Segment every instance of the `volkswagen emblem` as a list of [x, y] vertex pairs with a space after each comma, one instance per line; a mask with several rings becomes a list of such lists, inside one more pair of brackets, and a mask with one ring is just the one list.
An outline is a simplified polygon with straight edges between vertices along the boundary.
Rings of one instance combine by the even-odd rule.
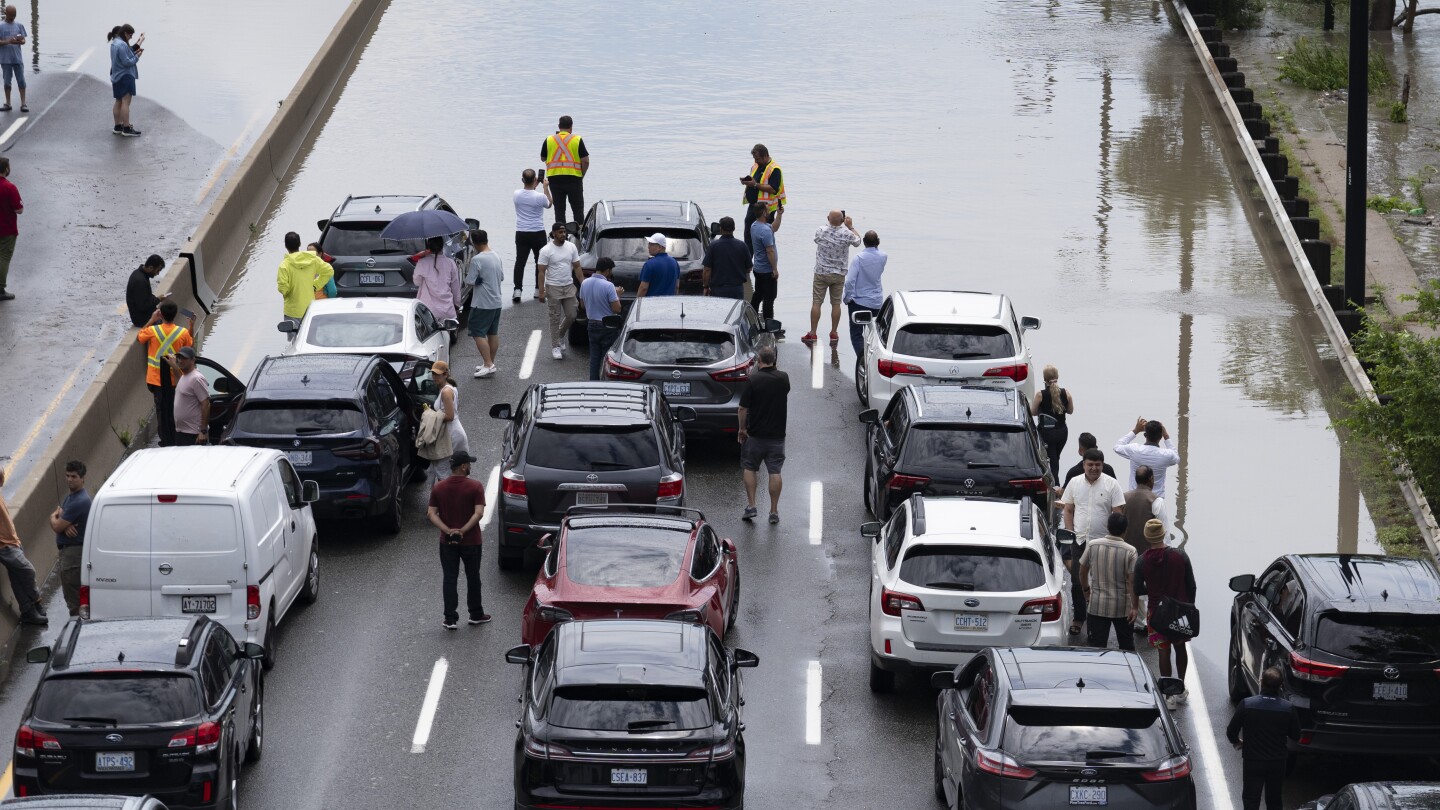
[[677, 379], [682, 376], [682, 371], [677, 369], [672, 371], [672, 377]]
[[173, 572], [173, 567], [168, 564], [161, 564], [157, 570], [163, 575], [167, 575], [167, 576]]
[[1086, 777], [1093, 777], [1098, 775], [1098, 770], [1091, 768], [1085, 768], [1080, 771], [1080, 775]]
[[1387, 680], [1397, 680], [1400, 676], [1400, 672], [1398, 668], [1392, 665], [1388, 665], [1383, 669], [1382, 673]]
[[978, 607], [980, 604], [980, 600], [973, 598], [967, 598], [964, 603], [966, 607]]
[[587, 474], [586, 479], [588, 481], [597, 481], [599, 476], [595, 473]]
[[366, 262], [366, 266], [372, 268], [375, 266], [375, 260], [372, 256], [371, 258], [367, 258]]
[[123, 741], [123, 735], [116, 733], [108, 734], [105, 738], [107, 742], [114, 743], [119, 743]]
[[973, 489], [975, 485], [975, 480], [972, 478], [968, 478], [963, 481], [964, 486], [968, 489]]

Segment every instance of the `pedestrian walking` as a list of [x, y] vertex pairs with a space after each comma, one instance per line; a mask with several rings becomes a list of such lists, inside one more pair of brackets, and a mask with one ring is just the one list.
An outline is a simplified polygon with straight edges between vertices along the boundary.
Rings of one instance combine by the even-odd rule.
[[1065, 527], [1074, 533], [1076, 539], [1065, 549], [1066, 564], [1071, 576], [1072, 600], [1074, 604], [1074, 619], [1069, 629], [1071, 636], [1080, 633], [1079, 622], [1085, 620], [1087, 613], [1087, 599], [1078, 570], [1079, 561], [1089, 541], [1105, 536], [1109, 531], [1109, 514], [1123, 512], [1123, 492], [1114, 477], [1104, 473], [1103, 453], [1093, 448], [1086, 451], [1083, 457], [1083, 474], [1066, 483], [1060, 499]]
[[208, 429], [211, 409], [208, 380], [197, 370], [196, 361], [198, 356], [194, 346], [187, 346], [175, 351], [173, 366], [181, 373], [175, 387], [174, 403], [175, 441], [176, 446], [204, 445], [209, 441]]
[[0, 23], [0, 72], [3, 72], [4, 105], [0, 107], [0, 112], [12, 111], [11, 100], [12, 80], [18, 90], [22, 112], [29, 112], [26, 97], [26, 82], [22, 46], [27, 43], [28, 33], [24, 25], [16, 22], [17, 9], [13, 4], [4, 7], [4, 21]]
[[667, 296], [677, 295], [680, 272], [679, 264], [668, 252], [668, 239], [661, 233], [657, 232], [647, 238], [647, 247], [650, 257], [642, 266], [637, 294], [637, 298]]
[[1107, 518], [1107, 534], [1088, 542], [1080, 557], [1080, 578], [1087, 603], [1087, 644], [1093, 647], [1107, 647], [1110, 632], [1113, 627], [1119, 649], [1135, 651], [1135, 641], [1131, 626], [1138, 612], [1138, 604], [1134, 575], [1137, 558], [1135, 551], [1122, 539], [1128, 524], [1123, 513], [1110, 513]]
[[539, 300], [547, 304], [553, 359], [558, 360], [564, 359], [567, 334], [577, 315], [577, 288], [582, 278], [578, 249], [568, 241], [566, 226], [557, 222], [551, 228], [551, 241], [541, 250], [537, 264], [537, 285]]
[[438, 321], [457, 319], [462, 291], [458, 267], [454, 259], [444, 253], [445, 237], [435, 236], [426, 240], [427, 251], [416, 260], [413, 278], [417, 288], [416, 298], [428, 308]]
[[[769, 214], [769, 223], [773, 231], [778, 231], [783, 217], [786, 195], [782, 169], [772, 159], [765, 144], [757, 144], [751, 149], [752, 165], [747, 175], [741, 177], [740, 181], [745, 188], [742, 200], [746, 205], [747, 212], [744, 224], [746, 245], [753, 250], [752, 229], [761, 212]], [[756, 208], [757, 202], [762, 207]]]
[[130, 40], [136, 30], [128, 23], [113, 28], [107, 35], [110, 50], [112, 91], [114, 102], [112, 113], [114, 120], [114, 134], [127, 137], [139, 137], [142, 133], [131, 125], [130, 116], [131, 103], [135, 95], [138, 78], [138, 61], [143, 54], [144, 33], [140, 34], [132, 47]]
[[[0, 564], [6, 568], [12, 593], [18, 603], [20, 623], [45, 626], [49, 622], [37, 588], [35, 569], [24, 553], [18, 533], [3, 497], [0, 494]], [[6, 471], [0, 467], [0, 488], [5, 484]]]
[[[1098, 449], [1098, 442], [1094, 435], [1088, 432], [1082, 432], [1077, 439], [1077, 447], [1081, 460], [1072, 467], [1068, 469], [1060, 485], [1056, 489], [1056, 495], [1059, 496], [1063, 489], [1073, 479], [1084, 474], [1084, 456], [1089, 450]], [[1103, 462], [1103, 452], [1101, 450], [1102, 472], [1112, 478], [1118, 479], [1112, 467], [1107, 463]]]
[[283, 298], [283, 317], [293, 323], [297, 328], [316, 296], [316, 292], [323, 289], [334, 276], [333, 267], [314, 251], [301, 249], [301, 239], [297, 232], [288, 232], [284, 238], [286, 254], [277, 270], [277, 289]]
[[589, 342], [589, 379], [593, 381], [600, 380], [602, 362], [618, 335], [619, 328], [606, 326], [603, 320], [606, 316], [619, 314], [622, 309], [619, 294], [623, 289], [613, 283], [614, 261], [608, 257], [602, 257], [597, 261], [594, 273], [581, 283], [579, 293], [587, 318], [587, 331]]
[[[499, 346], [498, 329], [501, 313], [501, 284], [503, 280], [503, 263], [499, 255], [490, 248], [487, 232], [481, 228], [470, 231], [470, 239], [476, 250], [467, 267], [467, 282], [472, 285], [471, 307], [466, 328], [474, 342], [483, 362], [476, 367], [473, 377], [478, 378], [493, 377], [499, 369], [495, 362]], [[517, 285], [516, 292], [518, 298], [519, 289]]]
[[828, 296], [831, 310], [831, 329], [828, 340], [832, 346], [838, 343], [838, 326], [841, 316], [841, 302], [844, 284], [850, 260], [849, 248], [861, 246], [861, 236], [854, 228], [852, 219], [841, 210], [831, 210], [827, 217], [827, 225], [817, 229], [814, 238], [816, 249], [815, 275], [812, 286], [812, 302], [809, 331], [801, 340], [810, 345], [818, 340], [817, 331], [823, 303]]
[[442, 572], [443, 628], [454, 631], [458, 625], [458, 579], [462, 565], [465, 573], [468, 622], [471, 626], [490, 622], [492, 617], [484, 612], [480, 576], [482, 556], [482, 531], [480, 526], [486, 506], [484, 485], [470, 477], [472, 464], [478, 459], [460, 450], [448, 457], [449, 474], [432, 488], [429, 499], [428, 519], [439, 531], [439, 549]]
[[1047, 451], [1052, 474], [1059, 473], [1059, 457], [1068, 438], [1067, 416], [1073, 413], [1073, 400], [1067, 390], [1059, 386], [1058, 369], [1053, 365], [1046, 365], [1043, 370], [1043, 388], [1036, 393], [1031, 404], [1031, 410], [1037, 419], [1039, 436]]
[[51, 529], [55, 534], [58, 556], [56, 565], [63, 594], [70, 617], [78, 616], [80, 606], [81, 566], [84, 536], [91, 505], [91, 498], [85, 487], [86, 465], [77, 459], [66, 462], [64, 476], [67, 494], [51, 514], [49, 520]]
[[779, 523], [778, 506], [783, 484], [781, 473], [784, 461], [788, 398], [791, 389], [788, 375], [776, 368], [777, 354], [774, 342], [766, 342], [757, 349], [758, 370], [751, 375], [741, 395], [738, 411], [738, 440], [742, 446], [741, 459], [747, 504], [742, 515], [742, 520], [751, 521], [758, 515], [756, 503], [758, 470], [763, 461], [767, 471], [770, 502], [769, 524]]
[[763, 320], [773, 319], [773, 305], [778, 292], [778, 257], [773, 228], [770, 223], [770, 214], [763, 210], [764, 204], [758, 203], [754, 205], [753, 221], [750, 225], [749, 236], [753, 248], [752, 265], [754, 276], [754, 290], [750, 303]]
[[571, 222], [580, 223], [584, 218], [583, 180], [590, 164], [588, 149], [581, 136], [572, 133], [573, 122], [569, 114], [559, 117], [557, 131], [546, 138], [542, 145], [541, 158], [546, 164], [546, 178], [553, 196], [556, 224], [563, 224], [567, 200], [572, 214]]
[[1149, 465], [1140, 465], [1135, 470], [1135, 486], [1124, 493], [1125, 503], [1125, 513], [1130, 524], [1125, 540], [1142, 556], [1150, 546], [1146, 534], [1148, 521], [1155, 519], [1164, 520], [1164, 499], [1153, 490], [1154, 476]]
[[1240, 702], [1226, 729], [1227, 738], [1242, 754], [1242, 810], [1259, 810], [1262, 792], [1267, 810], [1280, 810], [1284, 807], [1282, 793], [1288, 756], [1288, 741], [1297, 741], [1302, 733], [1293, 704], [1279, 696], [1284, 677], [1279, 667], [1269, 667], [1262, 674], [1259, 695], [1248, 697]]
[[138, 327], [144, 326], [152, 316], [161, 301], [155, 296], [150, 285], [152, 279], [164, 269], [166, 263], [159, 255], [153, 254], [129, 275], [126, 288], [126, 305], [133, 326]]
[[707, 249], [703, 264], [703, 295], [745, 300], [744, 288], [753, 264], [751, 252], [745, 243], [735, 237], [735, 222], [732, 217], [724, 216], [718, 222], [720, 234], [712, 240]]
[[[1171, 635], [1157, 628], [1152, 620], [1156, 608], [1164, 599], [1191, 604], [1195, 602], [1197, 589], [1191, 562], [1182, 550], [1166, 547], [1166, 528], [1161, 520], [1152, 518], [1144, 522], [1143, 535], [1149, 547], [1139, 556], [1134, 575], [1136, 593], [1147, 596], [1146, 627], [1149, 642], [1157, 649], [1160, 675], [1171, 678], [1173, 672], [1183, 683], [1188, 669], [1188, 653], [1185, 638]], [[1188, 698], [1188, 689], [1184, 689], [1180, 694], [1166, 697], [1167, 705], [1173, 710], [1176, 705], [1185, 703]], [[1174, 670], [1171, 661], [1172, 650], [1174, 654]]]
[[[522, 173], [522, 189], [516, 190], [513, 195], [516, 224], [515, 242], [516, 256], [513, 271], [514, 288], [512, 302], [517, 303], [521, 301], [523, 282], [527, 262], [531, 256], [538, 265], [540, 251], [547, 243], [543, 221], [543, 211], [553, 205], [548, 180], [538, 178], [535, 170], [527, 168]], [[537, 299], [541, 296], [538, 285], [534, 294]]]
[[161, 446], [172, 446], [176, 443], [174, 411], [174, 389], [177, 376], [168, 358], [180, 349], [194, 345], [192, 331], [194, 327], [193, 315], [188, 319], [189, 328], [179, 326], [174, 322], [179, 313], [178, 305], [173, 300], [164, 300], [143, 329], [138, 330], [137, 340], [147, 351], [146, 383], [154, 398], [157, 418], [157, 432]]
[[888, 255], [879, 250], [880, 239], [875, 231], [869, 230], [863, 237], [863, 249], [851, 260], [842, 291], [842, 299], [847, 305], [851, 317], [850, 336], [857, 358], [863, 354], [864, 327], [854, 322], [853, 317], [856, 312], [863, 311], [870, 312], [872, 318], [877, 315], [884, 299], [882, 279], [888, 260]]
[[[1129, 488], [1135, 488], [1135, 470], [1139, 464], [1149, 466], [1154, 474], [1154, 492], [1161, 497], [1166, 494], [1167, 469], [1179, 463], [1180, 457], [1173, 448], [1168, 432], [1161, 422], [1140, 417], [1136, 422], [1133, 430], [1118, 439], [1113, 449], [1117, 455], [1130, 461]], [[1143, 434], [1144, 444], [1133, 444], [1134, 440]]]
[[24, 207], [17, 187], [9, 178], [11, 170], [9, 158], [0, 157], [0, 301], [14, 300], [15, 296], [7, 290], [8, 274], [18, 238], [18, 217], [23, 213]]
[[[448, 435], [451, 454], [468, 453], [468, 437], [459, 414], [458, 385], [450, 373], [450, 365], [445, 361], [436, 361], [431, 366], [432, 377], [439, 390], [436, 401], [435, 410], [441, 413], [443, 422]], [[449, 476], [451, 472], [449, 458], [443, 456], [431, 463], [428, 475], [432, 488], [439, 481]]]

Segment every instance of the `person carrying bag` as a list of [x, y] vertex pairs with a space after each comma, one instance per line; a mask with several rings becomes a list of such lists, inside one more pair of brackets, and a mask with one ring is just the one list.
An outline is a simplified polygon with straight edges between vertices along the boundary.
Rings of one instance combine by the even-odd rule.
[[[1188, 666], [1187, 642], [1197, 637], [1200, 629], [1200, 615], [1195, 606], [1196, 583], [1191, 563], [1185, 552], [1165, 546], [1166, 530], [1161, 520], [1151, 519], [1145, 524], [1144, 535], [1149, 547], [1140, 557], [1135, 568], [1135, 588], [1138, 594], [1148, 594], [1147, 632], [1150, 643], [1157, 649], [1161, 678], [1172, 677], [1171, 652], [1173, 648], [1176, 673], [1180, 681], [1184, 680]], [[1188, 689], [1179, 694], [1165, 697], [1171, 710], [1188, 699]]]

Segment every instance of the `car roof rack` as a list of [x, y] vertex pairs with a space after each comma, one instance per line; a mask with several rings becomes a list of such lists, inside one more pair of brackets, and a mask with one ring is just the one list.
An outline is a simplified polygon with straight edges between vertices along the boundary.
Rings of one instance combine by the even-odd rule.
[[67, 629], [68, 633], [63, 632], [52, 651], [50, 665], [52, 670], [61, 670], [68, 667], [72, 658], [78, 640], [78, 636], [83, 625], [82, 621], [74, 621]]
[[187, 626], [184, 635], [178, 641], [176, 646], [175, 667], [188, 667], [198, 653], [203, 634], [204, 626], [208, 620], [204, 615], [194, 617]]
[[920, 536], [926, 534], [926, 517], [923, 496], [919, 494], [911, 495], [911, 511], [912, 533], [916, 536]]
[[1033, 539], [1033, 507], [1031, 497], [1027, 495], [1021, 498], [1020, 503], [1020, 533], [1021, 537], [1027, 540]]
[[566, 509], [563, 518], [591, 516], [602, 516], [609, 513], [628, 514], [647, 514], [656, 516], [684, 518], [704, 521], [703, 511], [694, 508], [654, 504], [632, 503], [606, 503], [608, 504], [574, 505]]

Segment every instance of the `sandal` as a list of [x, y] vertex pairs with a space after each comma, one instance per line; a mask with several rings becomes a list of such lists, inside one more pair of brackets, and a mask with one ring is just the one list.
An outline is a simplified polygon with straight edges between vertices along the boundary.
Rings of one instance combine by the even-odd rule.
[[30, 111], [27, 105], [22, 104], [20, 111], [23, 112], [27, 113]]
[[12, 110], [11, 104], [6, 104], [0, 107], [0, 112], [8, 112]]
[[1078, 622], [1072, 622], [1069, 628], [1069, 635], [1074, 636], [1078, 636], [1081, 632], [1081, 628]]

